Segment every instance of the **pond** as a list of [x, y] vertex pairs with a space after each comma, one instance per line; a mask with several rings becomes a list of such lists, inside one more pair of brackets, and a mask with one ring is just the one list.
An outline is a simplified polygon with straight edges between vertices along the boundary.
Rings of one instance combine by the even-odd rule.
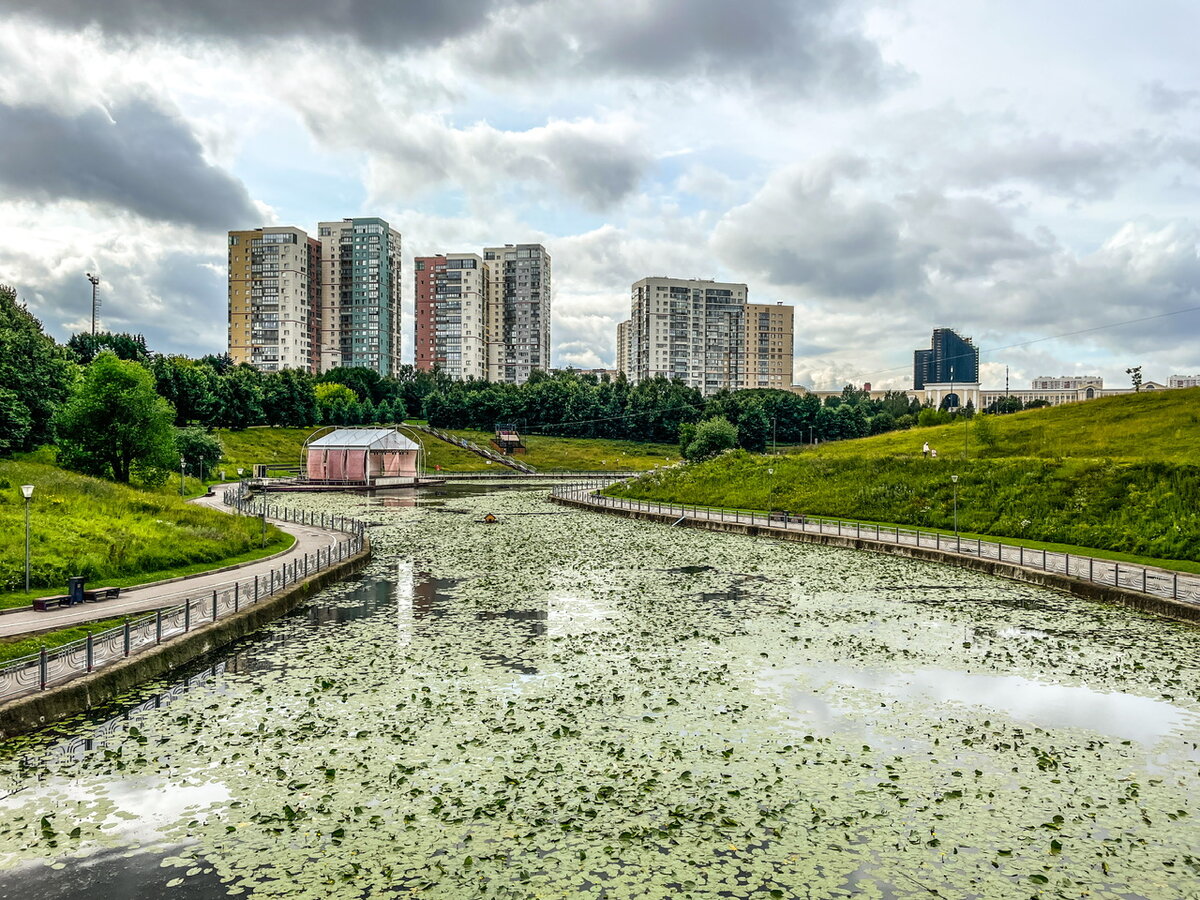
[[4, 745], [0, 757], [0, 898], [164, 897], [559, 897], [1174, 898], [1199, 896], [1200, 695], [1196, 629], [945, 566], [865, 553], [646, 524], [550, 505], [544, 491], [450, 486], [416, 500], [293, 495], [283, 502], [357, 515], [373, 523], [371, 567], [254, 636], [95, 715]]

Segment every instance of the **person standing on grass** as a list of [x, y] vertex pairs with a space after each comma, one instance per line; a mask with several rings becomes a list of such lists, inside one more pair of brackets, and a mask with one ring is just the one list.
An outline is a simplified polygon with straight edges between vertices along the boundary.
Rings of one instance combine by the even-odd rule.
[[930, 451], [930, 447], [927, 441], [925, 441], [922, 450], [923, 457], [929, 457]]

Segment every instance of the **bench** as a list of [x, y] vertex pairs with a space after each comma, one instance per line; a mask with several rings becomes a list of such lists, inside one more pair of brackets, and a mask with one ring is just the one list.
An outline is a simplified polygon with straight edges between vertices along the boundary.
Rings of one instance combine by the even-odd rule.
[[32, 606], [35, 611], [46, 611], [56, 606], [66, 606], [70, 605], [70, 599], [69, 595], [61, 595], [48, 597], [36, 598], [32, 601]]
[[120, 594], [121, 588], [117, 587], [104, 587], [84, 591], [83, 595], [86, 602], [99, 602], [107, 600], [117, 599]]

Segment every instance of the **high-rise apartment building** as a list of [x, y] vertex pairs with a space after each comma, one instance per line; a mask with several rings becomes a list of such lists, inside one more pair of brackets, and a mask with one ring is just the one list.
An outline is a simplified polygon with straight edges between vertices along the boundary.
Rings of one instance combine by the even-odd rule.
[[1200, 387], [1200, 375], [1170, 375], [1168, 382], [1169, 388], [1183, 388]]
[[774, 305], [746, 303], [746, 365], [744, 371], [743, 388], [759, 388], [790, 389], [793, 377], [794, 307], [780, 303]]
[[1075, 390], [1089, 386], [1103, 388], [1103, 379], [1099, 376], [1080, 376], [1060, 376], [1056, 377], [1046, 376], [1040, 376], [1032, 381], [1032, 390]]
[[979, 351], [973, 344], [970, 338], [964, 338], [950, 328], [938, 328], [933, 331], [931, 349], [914, 351], [914, 390], [923, 390], [926, 384], [979, 384]]
[[487, 377], [492, 382], [525, 383], [533, 370], [548, 371], [550, 364], [551, 258], [542, 244], [507, 244], [502, 247], [485, 248], [483, 255], [489, 277], [488, 306], [486, 313], [488, 362]]
[[395, 375], [400, 365], [401, 235], [380, 218], [366, 217], [318, 223], [321, 248], [321, 317], [320, 363], [322, 372], [338, 366], [367, 367], [385, 376]]
[[616, 369], [618, 373], [624, 373], [628, 376], [629, 370], [630, 348], [631, 319], [617, 324], [616, 351]]
[[488, 373], [487, 348], [487, 319], [489, 290], [488, 269], [481, 256], [469, 252], [414, 258], [415, 301], [414, 338], [416, 368], [427, 371], [437, 369], [458, 380], [487, 378]]
[[773, 388], [790, 389], [792, 378], [794, 326], [794, 308], [785, 304], [748, 304], [748, 285], [704, 280], [654, 277], [640, 280], [632, 286], [630, 319], [617, 325], [617, 369], [634, 382], [660, 375], [680, 379], [708, 396], [722, 389]]
[[748, 287], [744, 284], [722, 283], [709, 280], [648, 277], [633, 283], [631, 295], [631, 315], [628, 326], [627, 376], [635, 382], [659, 376], [677, 378], [709, 395], [725, 388], [736, 389], [745, 384]]
[[318, 337], [322, 316], [320, 286], [320, 244], [297, 227], [265, 227], [228, 233], [228, 352], [235, 363], [247, 363], [267, 373], [292, 368], [317, 373], [320, 363]]

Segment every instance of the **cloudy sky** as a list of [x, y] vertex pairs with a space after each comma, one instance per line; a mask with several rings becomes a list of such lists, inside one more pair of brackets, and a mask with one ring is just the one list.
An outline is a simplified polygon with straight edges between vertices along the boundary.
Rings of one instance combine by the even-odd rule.
[[155, 350], [196, 354], [225, 350], [225, 231], [274, 223], [315, 229], [317, 220], [379, 214], [402, 232], [405, 252], [406, 358], [411, 358], [411, 255], [473, 249], [497, 242], [542, 241], [554, 256], [554, 356], [556, 365], [612, 366], [616, 322], [628, 316], [630, 282], [649, 274], [745, 281], [757, 301], [796, 306], [796, 382], [820, 388], [867, 380], [878, 386], [909, 386], [912, 352], [943, 324], [973, 337], [983, 351], [985, 386], [1002, 387], [1007, 364], [1015, 386], [1041, 374], [1088, 373], [1124, 385], [1126, 366], [1142, 364], [1149, 379], [1200, 370], [1200, 309], [1200, 291], [1200, 68], [1195, 64], [1200, 5], [1191, 0], [1004, 0], [623, 0], [622, 4], [580, 0], [337, 0], [0, 0], [0, 273], [61, 340], [90, 321], [88, 270], [101, 274], [102, 328], [144, 332]]

